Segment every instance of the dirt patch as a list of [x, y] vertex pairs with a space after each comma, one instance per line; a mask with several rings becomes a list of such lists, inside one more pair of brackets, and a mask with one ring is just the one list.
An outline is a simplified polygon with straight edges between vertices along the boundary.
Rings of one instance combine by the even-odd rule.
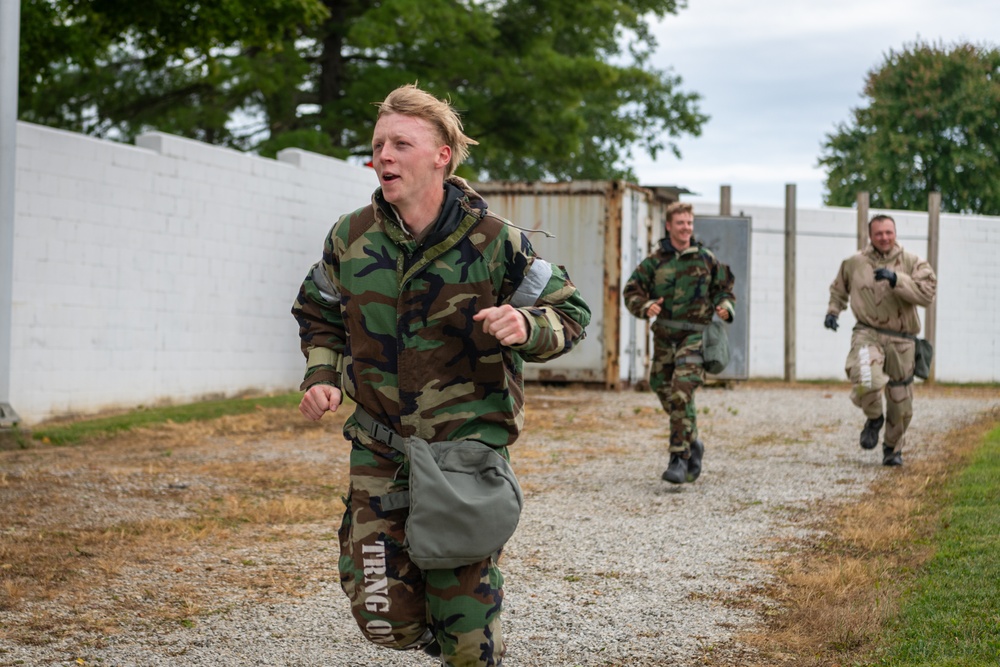
[[30, 448], [0, 452], [0, 501], [6, 515], [0, 541], [0, 610], [6, 618], [0, 637], [17, 642], [44, 643], [57, 636], [88, 630], [112, 634], [134, 623], [182, 622], [187, 617], [224, 608], [239, 599], [308, 592], [311, 583], [335, 575], [335, 534], [347, 485], [347, 444], [339, 433], [347, 414], [333, 415], [317, 425], [307, 422], [294, 410], [267, 409], [252, 414], [184, 424], [167, 424], [77, 446], [57, 447], [34, 443]]

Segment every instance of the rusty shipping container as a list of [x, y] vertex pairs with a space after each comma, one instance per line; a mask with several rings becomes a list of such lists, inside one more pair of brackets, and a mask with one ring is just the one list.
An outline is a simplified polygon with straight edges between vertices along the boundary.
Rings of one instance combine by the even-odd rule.
[[592, 320], [585, 339], [572, 353], [543, 364], [527, 363], [524, 378], [536, 381], [596, 383], [610, 389], [625, 387], [646, 380], [650, 355], [648, 324], [631, 316], [624, 306], [621, 291], [633, 269], [649, 253], [655, 222], [663, 219], [663, 211], [670, 201], [656, 196], [653, 191], [622, 181], [579, 181], [570, 183], [514, 182], [485, 182], [471, 184], [488, 201], [490, 209], [524, 229], [537, 253], [552, 263], [564, 266], [592, 309]]

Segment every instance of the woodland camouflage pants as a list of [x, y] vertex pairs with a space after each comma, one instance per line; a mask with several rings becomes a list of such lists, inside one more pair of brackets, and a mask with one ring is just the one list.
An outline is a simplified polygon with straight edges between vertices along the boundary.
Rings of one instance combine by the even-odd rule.
[[705, 371], [701, 360], [702, 336], [701, 332], [680, 332], [671, 336], [655, 336], [649, 386], [657, 395], [664, 409], [670, 417], [670, 452], [688, 453], [691, 443], [698, 437], [694, 391], [705, 383]]
[[339, 564], [342, 588], [351, 600], [352, 613], [362, 632], [371, 642], [394, 649], [420, 649], [434, 637], [442, 649], [441, 658], [452, 667], [500, 667], [505, 650], [500, 629], [503, 577], [496, 563], [499, 554], [482, 562], [451, 570], [421, 570], [412, 563], [402, 546], [408, 508], [383, 511], [378, 499], [381, 495], [408, 489], [408, 465], [401, 454], [388, 459], [354, 442], [350, 459], [351, 486], [339, 535], [341, 554]]
[[[851, 401], [861, 408], [867, 418], [874, 419], [884, 414], [887, 421], [883, 445], [899, 453], [905, 445], [905, 434], [913, 415], [913, 375], [915, 364], [915, 343], [910, 339], [882, 334], [870, 328], [858, 326], [852, 332], [851, 349], [847, 359], [845, 371], [852, 384]], [[885, 406], [883, 414], [883, 392], [885, 396]]]

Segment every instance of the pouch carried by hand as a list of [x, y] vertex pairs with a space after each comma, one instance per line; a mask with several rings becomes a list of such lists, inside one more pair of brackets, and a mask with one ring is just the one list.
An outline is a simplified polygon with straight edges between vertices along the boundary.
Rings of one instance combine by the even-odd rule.
[[914, 375], [924, 380], [928, 379], [933, 358], [933, 346], [930, 341], [922, 338], [915, 338], [915, 364]]
[[730, 359], [730, 348], [727, 331], [723, 322], [716, 318], [707, 325], [702, 334], [702, 352], [704, 368], [708, 374], [719, 374], [728, 366]]

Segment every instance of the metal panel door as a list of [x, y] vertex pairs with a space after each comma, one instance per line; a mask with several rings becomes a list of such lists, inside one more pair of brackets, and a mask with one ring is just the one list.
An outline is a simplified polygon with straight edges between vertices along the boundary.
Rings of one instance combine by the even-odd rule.
[[718, 379], [746, 380], [749, 376], [749, 316], [751, 237], [752, 220], [748, 217], [710, 216], [696, 215], [694, 221], [694, 237], [711, 250], [721, 261], [729, 266], [735, 277], [734, 291], [736, 298], [734, 322], [727, 326], [731, 352], [730, 365], [720, 374], [712, 377]]

